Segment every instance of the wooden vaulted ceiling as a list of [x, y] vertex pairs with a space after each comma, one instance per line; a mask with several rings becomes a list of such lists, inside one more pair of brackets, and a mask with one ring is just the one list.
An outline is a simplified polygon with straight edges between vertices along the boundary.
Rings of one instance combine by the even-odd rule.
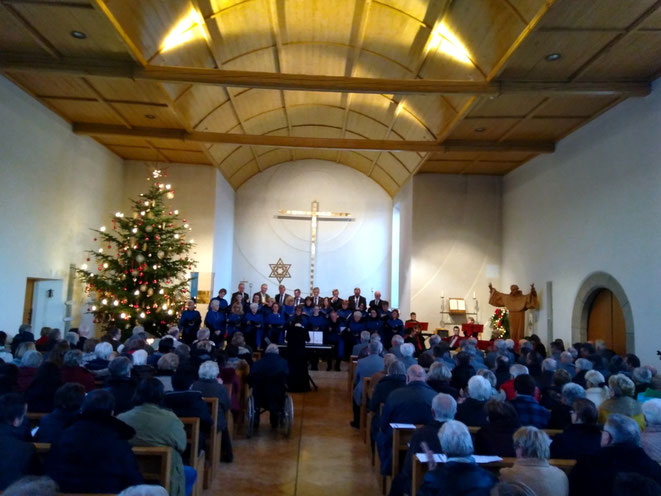
[[[555, 142], [624, 99], [645, 94], [661, 68], [661, 1], [651, 0], [91, 0], [0, 0], [0, 71], [71, 123], [76, 133], [90, 135], [124, 159], [203, 164], [217, 167], [235, 189], [265, 168], [294, 159], [319, 158], [346, 164], [371, 177], [392, 195], [415, 173], [505, 174], [540, 153], [552, 152]], [[546, 61], [550, 53], [559, 53], [559, 60]], [[84, 40], [71, 36], [74, 31], [85, 33]]]

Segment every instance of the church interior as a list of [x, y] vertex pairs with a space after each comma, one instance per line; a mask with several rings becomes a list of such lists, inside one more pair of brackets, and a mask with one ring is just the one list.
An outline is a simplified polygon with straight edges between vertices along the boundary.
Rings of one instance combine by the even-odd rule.
[[[0, 0], [0, 219], [0, 276], [5, 288], [0, 304], [0, 329], [12, 337], [27, 322], [35, 329], [87, 327], [97, 339], [105, 332], [90, 311], [92, 303], [75, 271], [86, 263], [86, 251], [98, 247], [93, 229], [108, 225], [148, 188], [155, 170], [174, 192], [167, 204], [180, 211], [192, 228], [196, 305], [203, 319], [210, 299], [223, 287], [229, 297], [241, 282], [250, 296], [266, 284], [269, 295], [277, 295], [279, 283], [308, 297], [317, 286], [321, 296], [349, 298], [358, 287], [368, 303], [378, 292], [406, 321], [412, 311], [432, 332], [466, 324], [468, 316], [484, 326], [480, 341], [492, 339], [490, 285], [505, 294], [515, 284], [526, 294], [534, 284], [539, 304], [520, 318], [526, 336], [536, 334], [548, 349], [555, 339], [567, 344], [602, 340], [619, 355], [636, 354], [642, 364], [659, 366], [661, 307], [661, 87], [661, 2], [654, 0], [13, 0]], [[311, 373], [320, 391], [293, 395], [295, 415], [290, 439], [264, 428], [253, 440], [236, 436], [234, 465], [220, 464], [214, 479], [196, 494], [381, 494], [385, 492], [360, 432], [348, 427], [352, 408], [344, 375], [329, 375], [322, 370]]]

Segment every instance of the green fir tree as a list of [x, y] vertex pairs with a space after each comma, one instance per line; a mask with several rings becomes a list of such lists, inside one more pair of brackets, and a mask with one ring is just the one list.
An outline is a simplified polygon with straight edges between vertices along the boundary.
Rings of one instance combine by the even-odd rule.
[[95, 321], [107, 327], [116, 327], [126, 330], [140, 324], [150, 333], [161, 336], [171, 324], [177, 322], [184, 303], [188, 297], [189, 274], [196, 262], [189, 256], [193, 246], [193, 240], [185, 238], [192, 231], [185, 218], [180, 218], [179, 212], [167, 206], [165, 201], [174, 198], [174, 191], [169, 184], [160, 181], [167, 176], [156, 170], [148, 180], [152, 182], [148, 192], [132, 202], [132, 216], [117, 212], [112, 220], [112, 228], [102, 226], [98, 229], [92, 229], [96, 234], [97, 249], [87, 251], [87, 262], [77, 269], [78, 276], [85, 284], [85, 292], [94, 298], [88, 310], [95, 315]]

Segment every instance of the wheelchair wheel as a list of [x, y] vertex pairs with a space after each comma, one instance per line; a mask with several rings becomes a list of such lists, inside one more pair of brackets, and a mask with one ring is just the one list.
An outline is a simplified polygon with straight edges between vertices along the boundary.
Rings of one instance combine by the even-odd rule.
[[292, 429], [294, 418], [294, 408], [293, 401], [291, 396], [287, 394], [285, 399], [282, 416], [281, 417], [281, 425], [283, 433], [286, 437], [290, 437]]
[[246, 437], [251, 438], [254, 432], [255, 424], [255, 417], [257, 414], [255, 407], [254, 396], [250, 395], [247, 400], [246, 417]]

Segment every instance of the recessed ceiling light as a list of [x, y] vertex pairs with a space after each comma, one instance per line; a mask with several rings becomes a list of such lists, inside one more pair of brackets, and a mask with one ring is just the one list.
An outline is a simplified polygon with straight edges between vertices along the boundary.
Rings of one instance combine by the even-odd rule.
[[82, 40], [87, 38], [87, 36], [85, 32], [75, 30], [70, 33], [72, 37]]
[[156, 117], [156, 116], [152, 114], [145, 114], [145, 118], [152, 120], [157, 118]]
[[474, 132], [481, 133], [486, 131], [486, 128], [482, 127], [479, 127], [474, 129]]
[[552, 54], [548, 54], [545, 58], [545, 60], [550, 62], [555, 61], [556, 61], [561, 58], [561, 54], [559, 53], [550, 53]]

